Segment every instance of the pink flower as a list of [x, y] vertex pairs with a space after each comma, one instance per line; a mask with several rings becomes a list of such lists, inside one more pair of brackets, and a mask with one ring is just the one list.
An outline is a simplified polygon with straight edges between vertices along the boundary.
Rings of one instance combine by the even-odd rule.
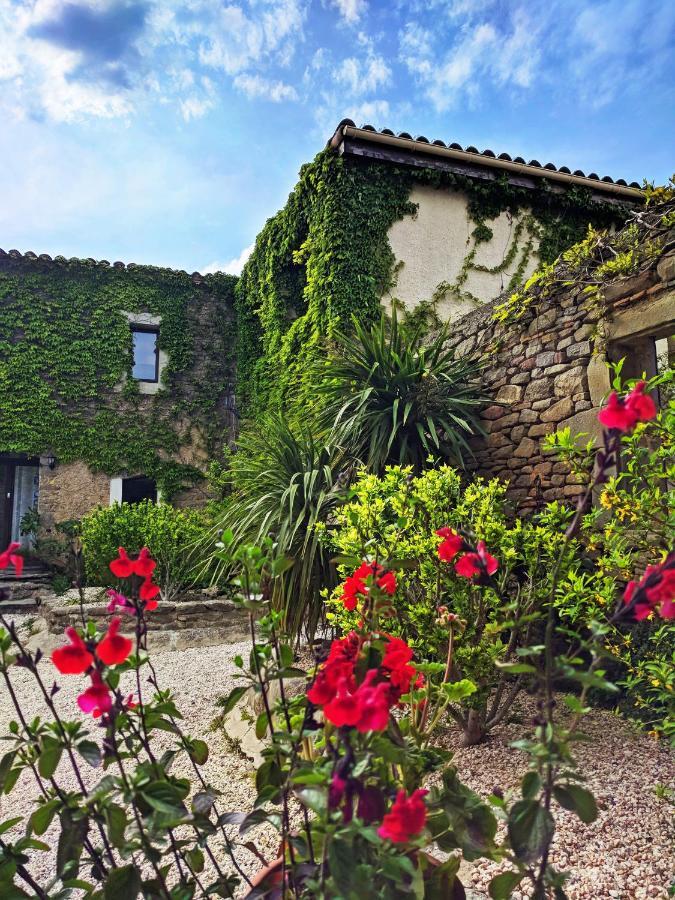
[[131, 615], [136, 615], [136, 609], [126, 596], [113, 589], [106, 590], [106, 595], [111, 598], [107, 606], [107, 612], [114, 613], [119, 606], [121, 612]]
[[0, 570], [6, 569], [10, 564], [14, 566], [16, 577], [20, 577], [22, 573], [24, 564], [24, 557], [14, 551], [19, 549], [21, 545], [17, 542], [11, 542], [5, 551], [0, 554]]
[[98, 718], [103, 714], [110, 711], [112, 707], [112, 697], [109, 688], [103, 681], [99, 672], [95, 669], [91, 676], [91, 684], [77, 699], [78, 705], [83, 712], [92, 714], [94, 718]]
[[390, 810], [384, 817], [382, 824], [378, 830], [378, 835], [395, 843], [407, 843], [421, 833], [426, 823], [427, 809], [423, 799], [429, 791], [418, 789], [408, 797], [405, 790], [400, 790]]
[[70, 626], [64, 631], [71, 643], [56, 649], [51, 653], [51, 660], [61, 674], [83, 674], [94, 663], [94, 658], [75, 628]]
[[446, 527], [442, 527], [435, 532], [437, 536], [444, 538], [438, 547], [438, 555], [440, 560], [444, 562], [451, 562], [454, 558], [461, 550], [464, 545], [464, 541], [462, 537], [450, 528]]
[[108, 666], [120, 664], [126, 660], [130, 654], [132, 649], [132, 641], [118, 633], [121, 621], [120, 617], [116, 617], [111, 620], [107, 633], [99, 643], [96, 648], [96, 655], [104, 664]]
[[476, 548], [476, 552], [470, 552], [463, 555], [455, 564], [455, 572], [462, 577], [470, 579], [477, 575], [491, 575], [495, 573], [499, 565], [498, 560], [487, 552], [486, 546], [484, 541], [479, 541]]
[[655, 405], [651, 397], [643, 392], [647, 383], [639, 381], [625, 399], [619, 398], [617, 392], [613, 390], [608, 399], [607, 404], [598, 415], [598, 419], [604, 427], [626, 433], [631, 432], [638, 422], [653, 420], [657, 413]]

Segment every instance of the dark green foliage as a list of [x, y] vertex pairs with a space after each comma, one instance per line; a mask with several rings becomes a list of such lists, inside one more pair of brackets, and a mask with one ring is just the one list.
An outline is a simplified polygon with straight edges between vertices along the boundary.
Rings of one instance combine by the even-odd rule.
[[[0, 451], [38, 455], [51, 450], [61, 463], [81, 458], [93, 469], [116, 475], [125, 470], [155, 477], [166, 496], [202, 477], [195, 467], [168, 458], [197, 439], [207, 453], [215, 454], [222, 440], [222, 411], [232, 383], [232, 311], [235, 277], [223, 275], [207, 276], [197, 284], [187, 273], [141, 266], [122, 269], [90, 264], [86, 261], [52, 262], [25, 259], [4, 261], [0, 275], [0, 394], [4, 400], [0, 422]], [[147, 312], [161, 317], [160, 346], [168, 355], [163, 389], [153, 396], [139, 395], [138, 384], [129, 377], [132, 361], [132, 335], [124, 313]], [[115, 390], [127, 378], [123, 390]]]
[[[134, 555], [145, 545], [157, 563], [155, 579], [163, 589], [164, 599], [171, 599], [177, 591], [197, 581], [195, 547], [212, 526], [207, 510], [177, 509], [167, 504], [156, 505], [149, 500], [134, 504], [115, 504], [97, 509], [84, 517], [81, 523], [81, 536], [87, 581], [92, 585], [117, 586], [117, 580], [109, 570], [109, 562], [117, 556], [117, 548], [121, 546]], [[207, 576], [201, 572], [202, 579]]]
[[547, 264], [584, 235], [589, 223], [600, 227], [625, 221], [626, 209], [592, 200], [590, 192], [576, 188], [560, 193], [551, 190], [544, 178], [536, 189], [514, 186], [505, 177], [489, 182], [453, 174], [338, 157], [326, 149], [301, 169], [299, 181], [285, 207], [266, 223], [237, 287], [238, 333], [237, 365], [238, 402], [247, 414], [281, 406], [302, 406], [313, 394], [308, 369], [338, 328], [347, 328], [354, 316], [364, 323], [378, 317], [381, 299], [395, 286], [395, 259], [387, 236], [392, 223], [417, 211], [409, 196], [414, 183], [461, 190], [468, 196], [469, 212], [476, 225], [475, 241], [489, 241], [489, 222], [505, 210], [514, 215], [527, 211], [540, 242], [537, 256]]
[[316, 389], [322, 406], [321, 418], [325, 426], [335, 425], [343, 443], [370, 471], [381, 473], [388, 464], [412, 465], [419, 472], [429, 456], [443, 457], [463, 467], [466, 455], [471, 453], [467, 439], [483, 432], [479, 418], [480, 408], [489, 401], [477, 382], [481, 367], [475, 362], [455, 359], [454, 353], [444, 348], [449, 334], [446, 326], [427, 346], [420, 326], [412, 329], [399, 325], [395, 309], [390, 320], [384, 313], [371, 325], [354, 320], [354, 333], [336, 332], [337, 352], [331, 355], [326, 365], [317, 370]]
[[273, 606], [283, 612], [283, 627], [288, 632], [297, 636], [304, 627], [313, 635], [322, 609], [321, 590], [335, 585], [335, 575], [328, 550], [321, 543], [317, 525], [324, 523], [336, 506], [341, 494], [339, 480], [341, 454], [334, 444], [317, 441], [305, 430], [293, 431], [282, 417], [269, 415], [241, 434], [237, 451], [232, 460], [232, 478], [235, 494], [220, 525], [232, 530], [237, 543], [260, 541], [269, 535], [276, 541], [278, 555], [287, 557], [293, 564], [274, 581]]

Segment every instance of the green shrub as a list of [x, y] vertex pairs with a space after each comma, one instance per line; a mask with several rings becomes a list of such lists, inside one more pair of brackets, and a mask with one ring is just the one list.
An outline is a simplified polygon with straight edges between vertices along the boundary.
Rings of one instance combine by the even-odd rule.
[[[560, 534], [569, 512], [553, 503], [539, 519], [529, 522], [510, 518], [504, 482], [478, 479], [464, 487], [457, 471], [444, 465], [415, 477], [411, 468], [388, 467], [382, 477], [362, 472], [354, 484], [351, 501], [335, 511], [336, 526], [325, 538], [346, 561], [340, 568], [342, 578], [351, 573], [353, 562], [364, 555], [402, 565], [394, 605], [395, 615], [382, 625], [388, 632], [405, 637], [423, 659], [444, 659], [448, 638], [447, 627], [437, 624], [437, 605], [445, 605], [461, 619], [454, 654], [456, 678], [470, 678], [480, 689], [463, 704], [474, 712], [470, 717], [474, 741], [504, 718], [522, 680], [505, 678], [496, 664], [515, 660], [517, 651], [532, 638], [531, 615], [538, 610], [551, 586], [553, 562], [560, 550]], [[452, 567], [438, 561], [436, 529], [446, 526], [463, 530], [475, 540], [484, 540], [490, 552], [501, 561], [495, 579], [499, 593], [517, 598], [505, 607], [493, 589], [480, 587], [453, 575]], [[328, 600], [328, 620], [344, 633], [354, 627], [357, 614], [348, 612], [340, 600], [339, 587]], [[571, 545], [563, 560], [563, 568], [575, 567], [575, 549]]]
[[150, 501], [144, 501], [137, 504], [115, 504], [97, 509], [83, 518], [81, 525], [81, 536], [86, 578], [89, 583], [103, 586], [117, 584], [107, 565], [116, 556], [118, 547], [123, 546], [130, 553], [136, 553], [145, 545], [157, 562], [156, 581], [161, 585], [164, 599], [171, 599], [180, 589], [195, 583], [197, 559], [195, 548], [208, 526], [208, 513], [200, 510], [175, 508], [167, 504], [155, 504]]

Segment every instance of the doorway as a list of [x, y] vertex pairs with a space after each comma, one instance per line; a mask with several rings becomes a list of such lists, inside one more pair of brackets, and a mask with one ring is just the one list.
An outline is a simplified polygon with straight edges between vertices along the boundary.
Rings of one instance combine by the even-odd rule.
[[21, 535], [21, 522], [31, 510], [37, 511], [39, 492], [39, 459], [18, 455], [2, 454], [0, 458], [0, 549], [4, 549], [12, 541], [19, 542], [24, 550], [30, 550], [32, 540], [31, 535]]

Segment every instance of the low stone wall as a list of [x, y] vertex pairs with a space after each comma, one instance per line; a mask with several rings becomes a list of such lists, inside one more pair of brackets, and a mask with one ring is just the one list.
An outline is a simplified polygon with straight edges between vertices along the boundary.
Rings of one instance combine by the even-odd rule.
[[[249, 635], [248, 616], [247, 611], [229, 600], [215, 599], [206, 601], [188, 601], [180, 603], [160, 602], [157, 609], [147, 615], [148, 629], [148, 644], [151, 649], [182, 649], [193, 646], [207, 646], [244, 640]], [[62, 636], [65, 628], [70, 625], [79, 626], [81, 622], [79, 605], [53, 605], [46, 603], [41, 609], [49, 634]], [[87, 604], [85, 608], [86, 618], [102, 628], [109, 623], [111, 616], [105, 605]], [[123, 633], [133, 635], [134, 620], [130, 617], [122, 616]]]

